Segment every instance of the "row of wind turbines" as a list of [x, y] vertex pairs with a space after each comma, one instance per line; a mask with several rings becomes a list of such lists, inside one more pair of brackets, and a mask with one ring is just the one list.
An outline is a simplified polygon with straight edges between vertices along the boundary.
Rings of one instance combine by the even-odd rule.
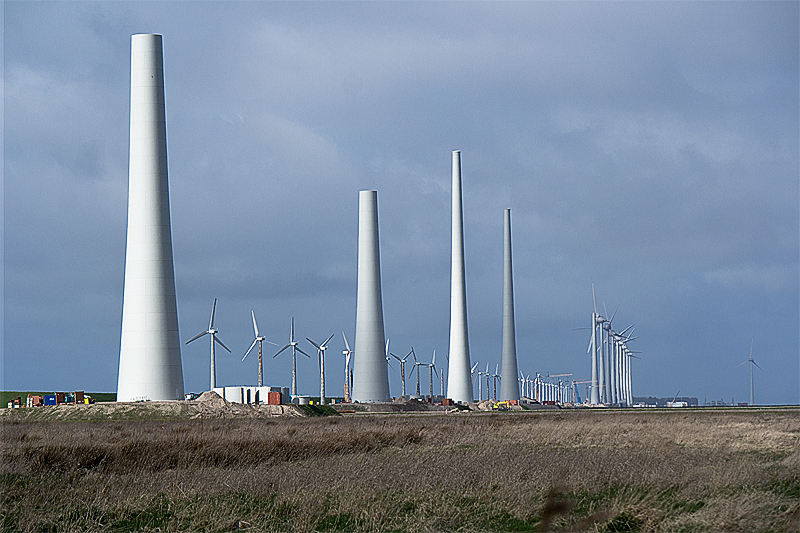
[[[397, 361], [403, 397], [407, 396], [406, 381], [416, 374], [415, 397], [424, 397], [421, 388], [421, 374], [427, 366], [429, 381], [428, 394], [430, 398], [434, 398], [434, 375], [440, 383], [440, 396], [444, 397], [445, 385], [445, 368], [436, 368], [436, 350], [433, 351], [430, 363], [418, 360], [413, 346], [405, 356], [399, 357], [390, 351], [390, 342], [387, 338], [385, 349], [386, 363], [393, 370], [392, 359]], [[547, 400], [564, 403], [575, 400], [575, 385], [586, 381], [565, 381], [551, 382], [552, 378], [572, 375], [562, 374], [546, 376], [536, 373], [534, 379], [520, 371], [519, 384], [523, 397], [542, 402]], [[483, 401], [483, 384], [485, 378], [486, 400], [492, 398], [497, 399], [498, 382], [502, 380], [499, 363], [491, 373], [489, 362], [483, 371], [478, 368], [481, 363], [477, 362], [471, 368], [472, 383], [478, 382], [478, 401]], [[186, 345], [206, 335], [210, 335], [210, 390], [216, 388], [216, 343], [231, 354], [232, 352], [218, 337], [219, 330], [215, 328], [214, 322], [217, 299], [214, 298], [208, 328], [185, 342]], [[308, 358], [312, 357], [300, 348], [299, 343], [295, 338], [294, 316], [291, 320], [289, 342], [278, 350], [272, 357], [276, 357], [291, 348], [292, 366], [292, 378], [291, 393], [293, 397], [297, 395], [297, 352]], [[258, 345], [258, 387], [263, 386], [263, 342], [279, 347], [260, 333], [254, 311], [250, 310], [255, 337], [242, 358], [242, 362]], [[320, 379], [320, 400], [323, 405], [326, 401], [325, 388], [325, 352], [335, 334], [331, 334], [325, 341], [318, 343], [307, 337], [306, 340], [317, 350]], [[342, 333], [345, 349], [341, 352], [344, 357], [344, 400], [349, 403], [353, 384], [353, 374], [350, 363], [354, 354], [344, 332]], [[411, 363], [411, 370], [406, 375], [406, 363]]]
[[[415, 397], [422, 397], [421, 386], [421, 374], [427, 366], [429, 377], [428, 395], [434, 398], [434, 375], [439, 382], [440, 388], [439, 393], [443, 398], [445, 389], [445, 368], [436, 368], [436, 351], [433, 350], [431, 361], [425, 362], [418, 359], [413, 346], [405, 356], [400, 357], [389, 351], [390, 341], [387, 339], [385, 352], [387, 365], [393, 369], [392, 358], [397, 361], [402, 389], [402, 396], [407, 396], [406, 381], [416, 373]], [[555, 384], [546, 382], [538, 373], [535, 379], [526, 378], [520, 371], [520, 382], [524, 390], [528, 385], [531, 397], [566, 401], [567, 395], [565, 386], [561, 385], [561, 390], [556, 391]], [[213, 302], [208, 328], [185, 342], [186, 345], [206, 335], [210, 335], [210, 389], [216, 388], [216, 343], [231, 354], [232, 352], [218, 337], [219, 330], [214, 325], [216, 302], [216, 297]], [[492, 374], [487, 362], [485, 371], [478, 370], [479, 363], [475, 363], [471, 370], [473, 386], [477, 375], [479, 401], [483, 400], [483, 376], [486, 380], [486, 400], [490, 398], [490, 386], [494, 389], [493, 398], [497, 399], [497, 383], [502, 379], [498, 364]], [[278, 350], [272, 357], [276, 357], [286, 350], [291, 349], [292, 363], [292, 379], [291, 392], [292, 396], [297, 396], [297, 352], [308, 358], [312, 357], [301, 349], [295, 337], [293, 316], [291, 322], [289, 342]], [[263, 342], [279, 347], [260, 333], [254, 311], [251, 311], [254, 334], [254, 339], [242, 358], [242, 362], [258, 345], [258, 387], [263, 386]], [[351, 363], [354, 352], [351, 348], [344, 332], [342, 333], [345, 349], [341, 352], [344, 357], [344, 395], [345, 401], [349, 401], [353, 383]], [[320, 378], [320, 401], [325, 404], [325, 353], [334, 334], [320, 344], [309, 338], [305, 339], [317, 349]], [[411, 370], [406, 375], [406, 363], [411, 363]]]
[[[589, 401], [590, 405], [612, 405], [629, 406], [633, 405], [633, 399], [631, 383], [631, 368], [630, 363], [632, 358], [641, 359], [634, 353], [641, 353], [629, 349], [627, 343], [637, 339], [633, 334], [634, 328], [633, 324], [617, 333], [611, 326], [619, 305], [610, 318], [600, 314], [598, 310], [594, 285], [592, 285], [594, 308], [592, 315], [591, 335], [587, 351], [591, 356], [591, 376], [590, 388], [591, 392]], [[604, 303], [604, 314], [608, 315]]]
[[[214, 327], [215, 310], [217, 301], [215, 297], [212, 307], [208, 329], [199, 333], [187, 341], [186, 345], [206, 335], [210, 335], [210, 390], [216, 389], [216, 365], [215, 342], [232, 354], [231, 350], [217, 337], [219, 330]], [[258, 387], [263, 386], [263, 341], [278, 347], [279, 345], [270, 341], [260, 334], [254, 311], [251, 311], [254, 333], [254, 340], [242, 358], [243, 362], [256, 345], [258, 345]], [[276, 357], [285, 350], [291, 348], [292, 356], [292, 382], [291, 393], [293, 397], [297, 395], [297, 372], [296, 358], [298, 352], [309, 358], [311, 357], [299, 347], [298, 342], [294, 337], [294, 318], [292, 316], [289, 342], [271, 357]], [[332, 339], [333, 334], [323, 342], [319, 344], [308, 338], [307, 339], [318, 351], [321, 380], [321, 402], [325, 404], [324, 356], [324, 352], [328, 348], [327, 343]], [[348, 367], [350, 359], [348, 354], [347, 359]]]
[[[386, 343], [386, 355], [387, 363], [391, 368], [391, 356], [399, 361], [402, 380], [402, 394], [406, 396], [406, 387], [405, 364], [409, 356], [413, 356], [414, 364], [411, 373], [416, 369], [417, 376], [416, 395], [420, 396], [420, 366], [428, 366], [430, 373], [430, 393], [433, 397], [433, 376], [441, 377], [441, 391], [445, 391], [444, 376], [444, 369], [436, 370], [435, 363], [436, 354], [434, 349], [432, 363], [424, 363], [417, 360], [413, 347], [409, 353], [401, 359], [389, 351], [389, 339]], [[215, 328], [214, 323], [216, 304], [216, 297], [213, 302], [208, 328], [186, 341], [186, 345], [206, 335], [210, 335], [210, 390], [216, 388], [216, 343], [230, 353], [233, 353], [218, 337], [219, 330]], [[291, 393], [293, 397], [297, 395], [297, 352], [307, 357], [311, 357], [299, 347], [299, 342], [295, 339], [294, 320], [292, 316], [291, 323], [289, 342], [274, 354], [273, 359], [291, 347], [292, 358], [292, 378]], [[263, 386], [263, 341], [276, 346], [280, 345], [268, 340], [260, 333], [254, 311], [251, 311], [254, 333], [254, 339], [242, 358], [243, 362], [256, 345], [258, 345], [258, 387]], [[320, 403], [326, 403], [325, 388], [325, 351], [329, 348], [328, 344], [335, 335], [331, 334], [324, 342], [318, 343], [308, 337], [305, 339], [317, 349], [320, 377]], [[351, 364], [353, 354], [344, 332], [341, 332], [346, 349], [342, 351], [345, 361], [345, 401], [349, 401], [353, 383]]]

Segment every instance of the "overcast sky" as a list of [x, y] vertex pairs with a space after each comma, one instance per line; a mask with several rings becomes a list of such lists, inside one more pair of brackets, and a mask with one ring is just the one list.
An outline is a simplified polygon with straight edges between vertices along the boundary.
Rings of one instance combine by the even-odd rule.
[[[800, 216], [798, 2], [419, 2], [4, 2], [4, 304], [2, 386], [5, 390], [116, 391], [125, 258], [131, 33], [163, 33], [171, 211], [181, 342], [206, 328], [215, 296], [219, 337], [234, 353], [217, 351], [217, 384], [256, 385], [257, 357], [240, 360], [253, 339], [251, 309], [268, 340], [286, 344], [292, 315], [303, 350], [335, 333], [327, 358], [327, 395], [342, 395], [342, 330], [352, 343], [355, 326], [358, 190], [378, 189], [384, 316], [392, 353], [444, 358], [449, 340], [451, 150], [462, 150], [468, 317], [472, 361], [496, 366], [501, 356], [503, 209], [512, 208], [518, 365], [524, 371], [590, 377], [589, 330], [594, 283], [601, 313], [613, 314], [616, 331], [635, 323], [633, 395], [690, 396], [710, 400], [749, 401], [749, 346], [757, 363], [755, 389], [757, 403], [798, 403], [800, 376]], [[205, 338], [182, 348], [185, 389], [200, 392], [209, 386], [208, 343]], [[290, 358], [265, 347], [265, 384], [290, 386]], [[317, 362], [300, 357], [299, 391], [316, 395], [320, 389]], [[390, 370], [391, 393], [400, 394], [397, 368]]]

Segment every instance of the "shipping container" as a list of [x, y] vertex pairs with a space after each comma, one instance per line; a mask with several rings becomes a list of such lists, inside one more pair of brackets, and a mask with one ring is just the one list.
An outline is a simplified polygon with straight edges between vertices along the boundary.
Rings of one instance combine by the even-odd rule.
[[55, 395], [45, 395], [44, 400], [44, 405], [48, 406], [52, 406], [57, 405], [57, 396]]

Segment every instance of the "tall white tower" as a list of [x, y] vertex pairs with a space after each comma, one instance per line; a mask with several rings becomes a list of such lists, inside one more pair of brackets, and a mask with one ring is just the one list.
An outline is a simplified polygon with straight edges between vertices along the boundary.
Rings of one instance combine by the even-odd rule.
[[377, 191], [364, 190], [359, 192], [358, 260], [356, 325], [354, 357], [352, 399], [359, 402], [389, 402], [389, 391], [388, 374], [385, 350], [385, 340], [383, 316], [380, 268], [379, 235]]
[[472, 385], [468, 335], [463, 227], [461, 180], [461, 152], [457, 150], [452, 152], [452, 244], [451, 267], [451, 319], [450, 328], [448, 397], [457, 402], [470, 402], [474, 400]]
[[507, 208], [504, 212], [504, 277], [503, 300], [502, 375], [500, 394], [500, 400], [520, 400], [519, 383], [517, 379], [518, 371], [516, 352], [513, 283], [511, 235], [511, 210]]
[[167, 160], [162, 40], [161, 35], [140, 34], [131, 36], [130, 147], [129, 164], [128, 220], [117, 401], [129, 401], [138, 399], [161, 400], [183, 399], [184, 393], [172, 250]]

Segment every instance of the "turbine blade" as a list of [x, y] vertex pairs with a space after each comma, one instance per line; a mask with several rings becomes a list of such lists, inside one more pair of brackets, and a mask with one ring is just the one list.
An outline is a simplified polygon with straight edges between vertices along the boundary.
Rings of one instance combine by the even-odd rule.
[[220, 340], [214, 335], [212, 335], [213, 340], [218, 343], [226, 350], [230, 353], [232, 353], [230, 349], [229, 349], [223, 344], [221, 340]]
[[255, 311], [251, 310], [255, 335], [257, 338], [259, 335], [259, 333], [254, 312]]
[[435, 363], [435, 358], [436, 354], [435, 350], [433, 350], [433, 354], [432, 361], [431, 365], [434, 365]]
[[313, 346], [319, 350], [321, 349], [319, 345], [318, 345], [313, 341], [307, 337], [306, 338]]
[[753, 359], [753, 364], [763, 372], [763, 370]]
[[595, 288], [593, 284], [592, 283], [592, 287], [594, 306], [595, 313], [596, 315], [598, 314], [598, 310], [596, 300]]
[[199, 333], [189, 340], [184, 343], [187, 344], [188, 344], [193, 341], [209, 333], [207, 332], [209, 331], [204, 331], [200, 333]]
[[401, 362], [403, 361], [398, 357], [395, 354], [391, 353], [390, 355], [396, 359], [397, 360]]
[[471, 373], [475, 373], [474, 372], [479, 363], [477, 361], [473, 366], [471, 370]]
[[310, 358], [310, 356], [299, 348], [299, 347], [294, 348], [302, 354], [309, 358]]
[[411, 348], [411, 352], [413, 356], [415, 363], [416, 365], [417, 360], [413, 347]]
[[280, 349], [277, 353], [273, 355], [273, 359], [275, 357], [291, 346], [291, 344], [287, 344], [287, 345]]
[[612, 322], [621, 304], [618, 304], [618, 305], [614, 312], [609, 320], [609, 322]]
[[290, 343], [293, 343], [294, 341], [294, 317], [291, 317], [291, 322], [290, 339]]
[[347, 351], [350, 352], [351, 350], [349, 344], [347, 340], [344, 332], [342, 332], [342, 334]]
[[274, 346], [279, 346], [279, 345], [271, 341], [265, 339], [265, 341]]
[[209, 330], [213, 329], [214, 318], [216, 302], [217, 300], [215, 297], [212, 305], [212, 309], [209, 327]]
[[258, 341], [257, 339], [253, 341], [253, 342], [250, 346], [250, 347], [244, 355], [242, 359], [243, 362], [247, 356]]
[[321, 346], [325, 346], [332, 338], [334, 335], [335, 334], [331, 334], [331, 336], [330, 336], [323, 342]]

